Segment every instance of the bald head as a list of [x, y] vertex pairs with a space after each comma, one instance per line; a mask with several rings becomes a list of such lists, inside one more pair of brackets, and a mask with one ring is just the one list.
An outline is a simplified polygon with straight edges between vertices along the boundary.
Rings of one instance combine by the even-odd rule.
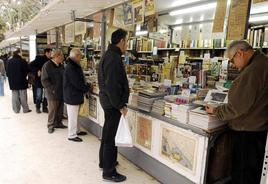
[[80, 63], [80, 62], [82, 58], [82, 54], [80, 50], [80, 49], [75, 48], [71, 50], [70, 53], [69, 57], [74, 61]]

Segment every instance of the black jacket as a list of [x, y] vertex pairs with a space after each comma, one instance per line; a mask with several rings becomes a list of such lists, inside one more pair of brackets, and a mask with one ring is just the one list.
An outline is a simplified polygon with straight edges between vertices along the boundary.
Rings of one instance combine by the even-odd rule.
[[64, 69], [63, 65], [60, 64], [58, 67], [53, 61], [49, 60], [49, 61], [45, 63], [42, 69], [41, 78], [41, 82], [43, 86], [45, 89], [47, 99], [53, 101], [63, 101], [63, 81]]
[[64, 92], [64, 101], [66, 104], [73, 105], [78, 105], [83, 104], [84, 100], [84, 93], [88, 92], [90, 90], [90, 86], [88, 85], [86, 85], [84, 77], [83, 71], [80, 65], [74, 61], [70, 59], [68, 59], [67, 62], [67, 64], [65, 68], [64, 77], [64, 83], [63, 85], [64, 89], [63, 94]]
[[35, 79], [33, 85], [38, 88], [43, 88], [41, 81], [41, 76], [38, 76], [38, 71], [41, 71], [43, 66], [49, 59], [50, 58], [48, 58], [44, 55], [42, 56], [36, 56], [35, 60], [30, 63], [29, 66], [31, 72], [35, 77]]
[[28, 88], [27, 73], [28, 75], [29, 70], [27, 62], [20, 56], [18, 55], [14, 55], [8, 62], [7, 70], [6, 72], [8, 77], [9, 85], [11, 90], [23, 90]]
[[113, 108], [120, 109], [127, 105], [129, 96], [129, 87], [127, 78], [124, 66], [122, 60], [121, 56], [122, 54], [121, 49], [114, 45], [109, 45], [108, 49], [106, 52], [103, 56], [99, 64], [98, 75], [98, 80], [100, 92], [99, 91], [100, 102], [104, 110], [105, 109], [109, 109]]

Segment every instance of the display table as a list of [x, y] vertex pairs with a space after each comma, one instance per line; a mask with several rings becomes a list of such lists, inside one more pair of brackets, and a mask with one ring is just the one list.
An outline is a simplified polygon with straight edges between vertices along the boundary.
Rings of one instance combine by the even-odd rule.
[[[143, 112], [136, 108], [130, 106], [127, 117], [134, 142], [134, 148], [120, 148], [119, 152], [132, 162], [146, 171], [162, 183], [173, 184], [177, 183], [186, 184], [201, 184], [206, 183], [207, 168], [210, 148], [218, 134], [224, 130], [224, 127], [211, 132], [207, 132], [199, 128], [170, 119], [163, 116], [157, 115], [150, 113]], [[104, 121], [104, 114], [97, 95], [91, 95], [89, 99], [90, 110], [89, 117], [80, 117], [80, 123], [88, 130], [101, 139], [101, 132]]]

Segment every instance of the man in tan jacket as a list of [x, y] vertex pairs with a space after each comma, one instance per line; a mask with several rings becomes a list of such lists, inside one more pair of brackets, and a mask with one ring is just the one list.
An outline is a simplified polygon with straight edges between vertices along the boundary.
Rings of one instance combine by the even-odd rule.
[[233, 148], [232, 173], [231, 171], [232, 179], [232, 184], [258, 184], [260, 181], [264, 156], [268, 125], [268, 59], [264, 54], [259, 51], [254, 51], [250, 45], [245, 41], [233, 41], [229, 46], [227, 50], [228, 57], [230, 58], [230, 62], [234, 64], [239, 70], [241, 74], [234, 80], [228, 95], [228, 103], [224, 105], [214, 108], [210, 106], [206, 107], [207, 112], [215, 114], [221, 121], [227, 121], [232, 132]]

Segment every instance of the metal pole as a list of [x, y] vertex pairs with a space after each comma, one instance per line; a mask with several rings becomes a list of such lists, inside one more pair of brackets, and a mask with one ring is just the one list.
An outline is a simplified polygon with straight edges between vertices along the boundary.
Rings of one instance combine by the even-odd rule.
[[60, 37], [59, 32], [59, 27], [54, 28], [56, 29], [56, 49], [59, 49], [60, 45], [60, 42], [59, 35]]
[[22, 55], [22, 40], [20, 36], [20, 43], [19, 41], [20, 47], [20, 52]]
[[101, 57], [104, 53], [106, 48], [106, 29], [107, 25], [106, 18], [105, 10], [103, 10], [102, 13], [101, 29]]

